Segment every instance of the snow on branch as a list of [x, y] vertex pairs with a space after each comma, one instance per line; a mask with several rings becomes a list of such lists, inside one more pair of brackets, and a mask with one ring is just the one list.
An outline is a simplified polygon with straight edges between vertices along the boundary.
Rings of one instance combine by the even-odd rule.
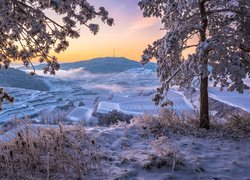
[[[155, 99], [157, 103], [162, 100], [169, 87], [173, 85], [178, 85], [182, 86], [185, 82], [187, 86], [191, 85], [192, 79], [198, 75], [203, 78], [206, 77], [214, 81], [215, 86], [220, 85], [221, 89], [226, 88], [231, 91], [236, 90], [241, 93], [249, 87], [242, 81], [250, 75], [250, 2], [247, 0], [238, 1], [232, 0], [222, 0], [206, 1], [192, 0], [188, 1], [184, 0], [175, 1], [169, 0], [140, 0], [139, 5], [145, 17], [155, 16], [161, 19], [162, 25], [166, 33], [164, 37], [156, 41], [146, 49], [143, 53], [141, 62], [144, 64], [155, 58], [158, 65], [157, 74], [161, 81], [161, 85]], [[189, 54], [184, 56], [185, 52]], [[202, 10], [200, 7], [204, 7]]]
[[[54, 72], [60, 68], [56, 57], [50, 55], [51, 50], [53, 50], [57, 53], [66, 50], [69, 45], [67, 38], [77, 38], [80, 36], [77, 24], [83, 25], [90, 29], [93, 34], [97, 34], [99, 28], [98, 24], [88, 23], [96, 18], [100, 17], [102, 21], [110, 26], [113, 25], [114, 20], [109, 15], [105, 8], [101, 7], [97, 10], [85, 0], [65, 0], [63, 1], [57, 0], [0, 0], [0, 47], [0, 67], [8, 68], [12, 61], [22, 61], [25, 66], [32, 65], [32, 58], [39, 58], [40, 63], [47, 62], [47, 65], [44, 69], [44, 73], [56, 74]], [[61, 17], [62, 21], [54, 21], [45, 10], [52, 10]]]

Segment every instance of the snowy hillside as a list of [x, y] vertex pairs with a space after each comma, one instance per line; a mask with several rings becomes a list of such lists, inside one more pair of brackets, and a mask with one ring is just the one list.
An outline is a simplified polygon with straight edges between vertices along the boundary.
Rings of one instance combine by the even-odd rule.
[[[90, 121], [91, 116], [94, 112], [103, 113], [108, 113], [115, 110], [135, 116], [141, 115], [147, 113], [156, 115], [160, 112], [160, 107], [155, 105], [152, 99], [160, 83], [156, 74], [155, 69], [141, 67], [138, 62], [133, 61], [123, 58], [101, 58], [88, 61], [73, 63], [62, 64], [62, 68], [69, 70], [58, 70], [55, 76], [43, 74], [43, 70], [37, 70], [38, 76], [32, 77], [23, 72], [13, 69], [0, 71], [2, 87], [15, 87], [6, 89], [16, 98], [14, 104], [5, 104], [3, 110], [0, 114], [1, 122], [9, 120], [15, 116], [22, 117], [23, 115], [34, 117], [39, 121], [44, 111], [49, 113], [59, 109], [64, 109], [65, 119], [75, 122], [80, 121]], [[210, 82], [209, 93], [211, 100], [211, 113], [221, 116], [228, 111], [233, 112], [250, 111], [248, 102], [250, 101], [249, 90], [242, 94], [235, 92], [220, 92], [218, 88], [213, 88]], [[170, 89], [167, 98], [173, 102], [173, 108], [179, 115], [183, 112], [189, 112], [199, 109], [199, 89], [192, 93], [185, 92], [181, 92], [176, 89]], [[19, 88], [27, 88], [40, 91], [29, 91]], [[84, 107], [78, 107], [79, 102], [84, 102]]]
[[48, 91], [49, 89], [49, 88], [46, 84], [40, 77], [36, 76], [31, 76], [24, 72], [16, 69], [12, 69], [12, 68], [10, 69], [1, 69], [0, 72], [0, 87], [13, 87], [29, 89], [43, 91]]
[[[89, 60], [82, 61], [70, 63], [61, 63], [61, 65], [60, 69], [63, 70], [77, 69], [82, 68], [86, 71], [93, 73], [103, 74], [110, 73], [117, 73], [121, 72], [126, 71], [132, 68], [138, 68], [145, 67], [143, 68], [154, 70], [156, 70], [156, 64], [154, 63], [148, 63], [147, 65], [143, 66], [138, 62], [136, 61], [130, 60], [126, 58], [122, 57], [107, 57], [103, 58], [97, 58]], [[41, 65], [36, 66], [36, 69], [40, 69], [41, 70], [44, 66], [43, 64]]]

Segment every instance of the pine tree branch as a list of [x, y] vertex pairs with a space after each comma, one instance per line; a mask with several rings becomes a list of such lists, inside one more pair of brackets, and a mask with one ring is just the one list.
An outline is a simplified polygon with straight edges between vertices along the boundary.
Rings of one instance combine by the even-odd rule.
[[246, 52], [250, 52], [250, 47], [246, 47], [246, 46], [242, 44], [241, 43], [239, 47], [242, 51]]

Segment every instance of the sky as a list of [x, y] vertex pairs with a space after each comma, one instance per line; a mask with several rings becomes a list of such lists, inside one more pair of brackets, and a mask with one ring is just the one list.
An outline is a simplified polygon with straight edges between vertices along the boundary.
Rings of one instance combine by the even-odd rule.
[[[134, 60], [139, 61], [143, 50], [150, 44], [154, 41], [162, 37], [164, 33], [161, 29], [162, 26], [159, 19], [153, 18], [144, 18], [142, 15], [142, 11], [139, 9], [138, 4], [139, 0], [89, 0], [89, 3], [93, 4], [96, 8], [96, 9], [102, 6], [106, 8], [109, 11], [110, 17], [113, 17], [115, 21], [115, 25], [111, 27], [106, 24], [103, 24], [98, 18], [95, 22], [100, 23], [100, 30], [97, 35], [93, 35], [87, 28], [83, 26], [79, 26], [81, 33], [80, 38], [76, 39], [68, 39], [70, 43], [69, 47], [66, 51], [59, 54], [52, 54], [58, 57], [59, 62], [72, 62], [77, 61], [86, 60], [98, 57], [106, 57], [113, 56], [114, 51], [116, 57], [125, 57]], [[49, 11], [49, 17], [56, 19], [59, 17]]]

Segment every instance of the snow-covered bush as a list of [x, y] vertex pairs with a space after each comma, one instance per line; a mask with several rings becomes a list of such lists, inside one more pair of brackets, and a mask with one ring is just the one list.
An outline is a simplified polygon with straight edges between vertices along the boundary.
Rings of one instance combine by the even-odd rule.
[[234, 132], [236, 138], [237, 137], [241, 136], [244, 137], [250, 137], [250, 114], [245, 114], [244, 116], [238, 115], [237, 116], [236, 114], [232, 116], [226, 124], [226, 128], [230, 131]]
[[186, 114], [176, 114], [173, 110], [167, 109], [162, 109], [160, 113], [156, 117], [149, 114], [145, 114], [141, 116], [136, 117], [131, 120], [132, 124], [135, 124], [141, 127], [144, 131], [143, 136], [147, 136], [153, 134], [157, 137], [168, 136], [166, 137], [173, 136], [182, 136], [202, 138], [207, 137], [211, 138], [228, 139], [232, 140], [239, 139], [246, 139], [250, 137], [250, 114], [246, 112], [243, 115], [242, 113], [231, 115], [231, 117], [227, 119], [227, 122], [221, 122], [221, 118], [218, 118], [211, 115], [211, 121], [210, 125], [211, 127], [209, 131], [199, 128], [199, 118], [198, 114], [194, 112]]
[[113, 125], [119, 122], [123, 122], [130, 123], [130, 121], [133, 117], [132, 115], [128, 115], [123, 113], [116, 110], [111, 110], [113, 111], [106, 113], [108, 114], [95, 113], [94, 116], [98, 117], [98, 125], [103, 126], [108, 126]]
[[2, 109], [2, 104], [4, 100], [6, 100], [11, 103], [13, 103], [14, 99], [12, 96], [11, 96], [6, 92], [5, 92], [3, 88], [0, 88], [0, 112]]
[[132, 121], [133, 123], [140, 124], [144, 127], [143, 128], [147, 130], [149, 134], [153, 133], [154, 135], [158, 136], [175, 134], [187, 135], [194, 133], [198, 130], [198, 119], [196, 114], [177, 114], [174, 110], [170, 109], [162, 109], [158, 115], [157, 116], [153, 116], [150, 114], [145, 114], [141, 116], [137, 117], [135, 117]]
[[85, 106], [85, 105], [84, 101], [80, 101], [78, 104], [78, 108], [79, 107]]

